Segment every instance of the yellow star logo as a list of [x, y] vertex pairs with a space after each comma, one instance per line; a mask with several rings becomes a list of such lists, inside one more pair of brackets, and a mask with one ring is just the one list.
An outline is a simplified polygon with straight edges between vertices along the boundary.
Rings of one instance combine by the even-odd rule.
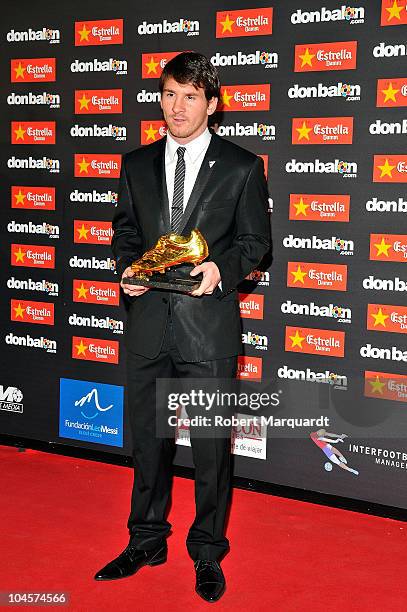
[[81, 228], [77, 228], [78, 235], [78, 239], [80, 240], [82, 239], [87, 240], [87, 235], [89, 231], [89, 229], [85, 228], [84, 224], [82, 224]]
[[83, 30], [78, 30], [78, 34], [80, 35], [80, 42], [84, 40], [88, 41], [89, 43], [89, 39], [88, 37], [91, 31], [86, 29], [86, 25], [84, 23], [82, 29]]
[[22, 251], [21, 246], [20, 246], [18, 251], [14, 252], [15, 259], [15, 263], [22, 262], [20, 263], [24, 263], [24, 258], [26, 254], [26, 253]]
[[16, 135], [16, 140], [20, 140], [20, 139], [24, 141], [24, 135], [26, 131], [21, 126], [21, 124], [19, 124], [18, 129], [14, 129], [14, 131]]
[[88, 348], [88, 346], [84, 344], [82, 339], [81, 338], [80, 344], [75, 345], [75, 347], [77, 350], [77, 356], [82, 355], [86, 356], [86, 351]]
[[372, 318], [376, 319], [375, 320], [374, 326], [375, 328], [377, 325], [381, 325], [386, 328], [385, 321], [388, 317], [389, 319], [389, 315], [385, 315], [380, 307], [378, 311], [376, 314], [372, 313], [371, 314]]
[[21, 188], [18, 193], [19, 194], [14, 194], [14, 196], [16, 199], [15, 205], [20, 204], [24, 205], [25, 203], [25, 198], [26, 196], [22, 193]]
[[79, 101], [80, 106], [79, 110], [82, 110], [84, 108], [87, 110], [89, 110], [88, 106], [90, 101], [90, 99], [86, 98], [85, 93], [83, 93], [82, 98], [78, 98], [78, 103]]
[[231, 106], [230, 101], [233, 97], [233, 96], [228, 94], [227, 91], [227, 89], [225, 89], [222, 94], [221, 97], [221, 103], [223, 106], [227, 106], [229, 107]]
[[80, 173], [85, 172], [87, 175], [88, 171], [88, 167], [90, 164], [90, 162], [86, 162], [85, 158], [83, 156], [82, 160], [83, 161], [77, 162], [79, 166], [80, 170]]
[[377, 253], [376, 256], [383, 254], [387, 257], [389, 256], [388, 251], [388, 250], [391, 246], [391, 244], [386, 244], [383, 237], [380, 243], [374, 243], [374, 245], [377, 249]]
[[23, 317], [25, 310], [25, 308], [22, 308], [21, 303], [18, 303], [18, 306], [13, 308], [15, 312], [15, 318], [20, 317], [21, 317], [22, 320], [25, 317]]
[[303, 66], [308, 65], [311, 67], [312, 67], [312, 60], [315, 56], [315, 54], [310, 54], [309, 49], [307, 46], [305, 53], [301, 55], [301, 53], [299, 56], [302, 61], [301, 67], [305, 67]]
[[20, 61], [18, 66], [14, 68], [15, 72], [15, 79], [20, 78], [24, 79], [25, 77], [24, 73], [26, 69], [22, 65]]
[[301, 197], [299, 202], [293, 204], [296, 209], [296, 216], [302, 214], [305, 216], [307, 216], [307, 212], [306, 212], [309, 205], [304, 203], [303, 198]]
[[156, 74], [157, 72], [157, 67], [159, 64], [159, 62], [155, 62], [153, 56], [151, 56], [150, 61], [145, 63], [145, 67], [146, 65], [148, 69], [148, 74], [152, 73]]
[[386, 7], [386, 11], [389, 13], [388, 17], [388, 21], [389, 21], [393, 18], [395, 18], [399, 20], [401, 19], [400, 14], [401, 10], [403, 9], [403, 5], [401, 6], [398, 5], [396, 0], [394, 0], [392, 7]]
[[381, 173], [380, 178], [381, 178], [387, 175], [388, 176], [391, 178], [392, 178], [392, 173], [391, 175], [392, 170], [397, 166], [393, 165], [393, 166], [389, 164], [387, 157], [383, 165], [379, 165], [378, 167], [381, 171]]
[[220, 23], [223, 27], [222, 32], [222, 34], [228, 31], [231, 33], [233, 33], [232, 26], [235, 22], [234, 20], [230, 20], [229, 14], [227, 14], [225, 20], [220, 22]]
[[298, 133], [298, 141], [299, 141], [303, 138], [304, 138], [309, 141], [310, 140], [309, 133], [311, 130], [312, 132], [312, 128], [308, 128], [305, 121], [303, 121], [303, 123], [301, 127], [300, 128], [296, 128], [296, 130]]
[[149, 141], [150, 140], [155, 141], [155, 135], [157, 134], [158, 130], [154, 129], [151, 123], [150, 124], [149, 128], [144, 130], [145, 134], [147, 135], [147, 139], [145, 140]]
[[368, 381], [371, 386], [371, 392], [373, 393], [377, 392], [383, 395], [383, 388], [385, 385], [385, 383], [380, 382], [380, 380], [379, 376], [376, 376], [376, 380], [374, 381], [370, 380]]
[[302, 271], [300, 266], [299, 264], [296, 271], [291, 271], [291, 273], [293, 276], [293, 283], [299, 282], [303, 284], [304, 284], [304, 277], [305, 277], [307, 273]]
[[397, 102], [396, 97], [396, 93], [398, 93], [400, 89], [393, 89], [392, 83], [390, 82], [387, 89], [381, 91], [384, 95], [385, 97], [383, 101], [383, 103], [385, 103], [389, 100], [391, 100], [395, 102]]
[[85, 284], [81, 283], [81, 286], [76, 288], [77, 293], [78, 291], [78, 295], [77, 297], [78, 299], [81, 298], [87, 299], [87, 295], [88, 289], [83, 285]]
[[293, 348], [296, 346], [298, 346], [301, 350], [302, 348], [302, 343], [305, 339], [305, 337], [301, 337], [299, 334], [298, 330], [296, 330], [295, 336], [289, 336], [289, 337], [292, 342], [291, 348]]

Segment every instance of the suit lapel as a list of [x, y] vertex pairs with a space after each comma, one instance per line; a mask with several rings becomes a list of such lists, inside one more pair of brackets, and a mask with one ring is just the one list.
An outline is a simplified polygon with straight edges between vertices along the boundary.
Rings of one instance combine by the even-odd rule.
[[160, 149], [154, 160], [154, 170], [158, 192], [162, 216], [166, 233], [170, 233], [170, 223], [169, 206], [167, 189], [165, 167], [165, 149], [166, 137], [160, 140]]
[[191, 194], [182, 216], [179, 231], [180, 235], [185, 227], [202, 194], [204, 189], [210, 178], [216, 165], [208, 162], [217, 161], [220, 152], [221, 140], [216, 134], [212, 134], [211, 140], [203, 160]]

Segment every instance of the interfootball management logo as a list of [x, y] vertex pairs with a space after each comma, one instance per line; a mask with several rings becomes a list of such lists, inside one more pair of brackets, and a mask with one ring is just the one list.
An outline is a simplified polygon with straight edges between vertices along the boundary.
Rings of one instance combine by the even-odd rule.
[[38, 30], [34, 30], [30, 28], [27, 30], [21, 31], [17, 31], [13, 29], [8, 32], [6, 36], [7, 42], [11, 43], [16, 42], [22, 42], [45, 41], [49, 42], [51, 44], [55, 44], [60, 42], [60, 30], [44, 27]]

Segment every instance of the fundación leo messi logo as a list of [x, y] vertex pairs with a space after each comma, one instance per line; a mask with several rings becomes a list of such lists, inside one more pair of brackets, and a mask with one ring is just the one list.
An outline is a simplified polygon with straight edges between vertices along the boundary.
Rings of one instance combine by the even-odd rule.
[[61, 437], [114, 446], [123, 447], [123, 400], [124, 394], [122, 386], [80, 380], [60, 378], [60, 401], [59, 436]]

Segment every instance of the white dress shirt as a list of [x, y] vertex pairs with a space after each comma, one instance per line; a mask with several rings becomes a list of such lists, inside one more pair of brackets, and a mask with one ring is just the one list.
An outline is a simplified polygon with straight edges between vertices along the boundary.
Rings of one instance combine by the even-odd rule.
[[203, 160], [211, 140], [211, 134], [208, 127], [201, 135], [185, 145], [181, 145], [172, 138], [168, 131], [167, 136], [165, 154], [165, 165], [167, 189], [170, 217], [171, 219], [171, 210], [174, 188], [175, 171], [178, 158], [177, 151], [178, 147], [183, 146], [186, 150], [184, 155], [185, 165], [185, 175], [184, 190], [183, 209], [184, 211], [192, 191]]
[[[178, 158], [177, 151], [178, 147], [182, 146], [186, 148], [184, 156], [185, 164], [185, 176], [184, 189], [183, 210], [184, 210], [191, 194], [198, 174], [211, 140], [211, 134], [208, 127], [202, 134], [185, 145], [181, 145], [172, 138], [169, 132], [167, 132], [165, 155], [165, 166], [167, 190], [170, 218], [171, 219], [171, 211], [174, 188], [175, 171]], [[219, 281], [219, 287], [222, 291], [222, 285]]]

